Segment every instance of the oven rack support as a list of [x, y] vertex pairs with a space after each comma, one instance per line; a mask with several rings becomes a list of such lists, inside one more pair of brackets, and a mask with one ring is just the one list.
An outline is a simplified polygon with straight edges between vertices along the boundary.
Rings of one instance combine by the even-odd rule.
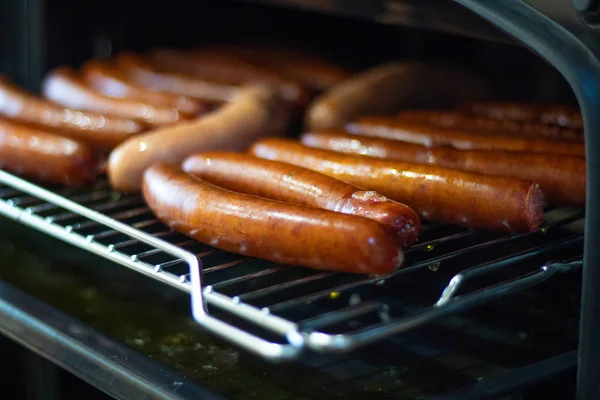
[[[191, 308], [194, 319], [208, 331], [268, 360], [278, 362], [297, 358], [303, 350], [310, 349], [319, 352], [345, 352], [427, 324], [447, 315], [458, 313], [541, 283], [558, 273], [569, 272], [580, 267], [582, 263], [578, 257], [560, 262], [548, 262], [537, 269], [524, 271], [520, 268], [509, 277], [495, 278], [483, 285], [476, 284], [464, 291], [464, 286], [479, 278], [489, 276], [511, 265], [516, 265], [557, 248], [572, 246], [582, 241], [582, 234], [573, 234], [512, 254], [464, 268], [451, 279], [435, 303], [418, 313], [387, 318], [363, 328], [339, 334], [326, 333], [315, 329], [320, 326], [333, 324], [337, 321], [352, 318], [373, 310], [374, 303], [364, 303], [327, 313], [321, 313], [309, 321], [304, 320], [302, 325], [276, 315], [267, 307], [259, 308], [241, 300], [239, 296], [228, 296], [203, 283], [203, 263], [195, 254], [163, 239], [136, 228], [159, 223], [155, 218], [130, 225], [98, 212], [142, 202], [138, 196], [100, 203], [96, 200], [111, 199], [113, 193], [106, 184], [88, 193], [71, 194], [69, 198], [40, 187], [0, 170], [0, 214], [184, 291], [191, 293]], [[216, 317], [208, 312], [209, 305], [258, 326], [273, 335], [283, 338], [283, 343], [264, 338]], [[466, 250], [459, 250], [417, 262], [397, 272], [403, 274], [422, 271], [460, 254]], [[417, 246], [410, 250], [428, 253], [428, 249], [453, 239], [469, 237], [474, 234], [467, 231], [440, 238]], [[473, 245], [465, 249], [488, 247], [526, 238], [527, 234], [502, 237]], [[382, 282], [380, 278], [367, 278], [329, 289], [337, 293], [363, 285], [375, 285]], [[560, 228], [580, 219], [583, 213], [575, 212], [548, 223], [544, 229]], [[171, 256], [172, 260], [158, 264], [146, 262], [144, 257], [160, 251]], [[147, 207], [133, 207], [119, 213], [125, 219], [150, 213]], [[166, 266], [184, 262], [188, 268], [182, 273], [174, 275]], [[138, 253], [123, 250], [136, 243], [146, 243], [149, 249]], [[116, 244], [108, 244], [100, 239], [113, 238], [118, 235], [126, 236], [125, 240]], [[73, 200], [95, 202], [94, 210]], [[102, 230], [98, 233], [83, 233], [91, 227]], [[308, 280], [323, 277], [323, 273], [316, 273]], [[283, 285], [292, 288], [297, 280]], [[212, 269], [224, 270], [225, 264]], [[376, 307], [385, 313], [381, 304]], [[547, 235], [543, 230], [538, 235]]]
[[[469, 9], [517, 40], [556, 68], [563, 76], [571, 87], [578, 101], [584, 121], [586, 148], [586, 165], [587, 183], [584, 256], [577, 387], [577, 400], [594, 400], [600, 398], [600, 385], [596, 382], [600, 367], [600, 295], [600, 212], [596, 206], [600, 201], [600, 156], [596, 153], [600, 147], [600, 77], [599, 47], [600, 36], [594, 26], [589, 25], [585, 22], [585, 14], [578, 15], [575, 19], [579, 24], [564, 26], [539, 11], [555, 2], [543, 2], [535, 0], [453, 0]], [[565, 2], [565, 7], [571, 7], [575, 16], [575, 6], [570, 2]]]
[[[205, 292], [210, 297], [213, 303], [218, 304], [228, 301], [211, 292], [210, 286], [202, 289], [202, 263], [195, 255], [167, 242], [120, 222], [10, 174], [0, 170], [0, 183], [52, 204], [119, 232], [131, 238], [147, 244], [185, 262], [189, 269], [189, 283], [155, 269], [150, 265], [141, 262], [134, 256], [129, 256], [117, 250], [111, 245], [107, 246], [96, 242], [93, 235], [84, 236], [75, 232], [72, 225], [64, 226], [56, 223], [52, 217], [43, 218], [28, 208], [21, 208], [11, 200], [0, 200], [0, 213], [6, 216], [64, 241], [173, 286], [181, 288], [191, 293], [191, 308], [194, 319], [207, 330], [243, 348], [267, 359], [291, 359], [297, 356], [303, 344], [302, 338], [297, 332], [296, 327], [292, 324], [273, 316], [269, 321], [274, 330], [284, 333], [288, 340], [289, 344], [278, 344], [267, 341], [215, 318], [209, 314], [206, 305]], [[266, 317], [264, 312], [249, 306], [239, 306], [236, 310], [259, 320]]]

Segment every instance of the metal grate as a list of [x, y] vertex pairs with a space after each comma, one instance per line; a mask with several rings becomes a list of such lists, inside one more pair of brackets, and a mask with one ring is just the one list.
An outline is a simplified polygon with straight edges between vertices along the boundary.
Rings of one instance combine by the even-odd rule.
[[88, 191], [78, 191], [70, 188], [44, 189], [0, 170], [0, 213], [53, 236], [80, 247], [191, 294], [193, 315], [197, 322], [210, 331], [264, 358], [277, 361], [296, 358], [304, 349], [326, 352], [344, 352], [424, 325], [442, 317], [467, 310], [540, 283], [553, 275], [578, 269], [581, 265], [583, 237], [582, 231], [583, 211], [575, 209], [555, 209], [548, 212], [546, 225], [536, 233], [509, 235], [486, 232], [475, 232], [444, 224], [425, 224], [419, 243], [405, 253], [405, 267], [384, 278], [312, 270], [300, 267], [279, 265], [217, 250], [173, 231], [155, 219], [140, 197], [113, 192], [104, 181]]

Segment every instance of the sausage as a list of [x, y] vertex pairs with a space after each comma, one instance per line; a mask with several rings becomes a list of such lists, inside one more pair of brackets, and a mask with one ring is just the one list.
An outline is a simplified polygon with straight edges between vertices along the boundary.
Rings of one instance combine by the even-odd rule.
[[190, 97], [214, 103], [219, 103], [232, 101], [238, 93], [239, 88], [235, 86], [216, 83], [183, 75], [159, 71], [155, 68], [144, 58], [130, 53], [121, 53], [113, 60], [118, 67], [130, 80], [148, 90], [163, 92], [167, 92]]
[[348, 154], [362, 155], [377, 158], [421, 164], [426, 164], [495, 176], [500, 176], [517, 178], [538, 183], [549, 203], [560, 205], [577, 206], [585, 206], [586, 184], [586, 163], [584, 158], [573, 156], [563, 156], [528, 153], [515, 153], [499, 151], [464, 151], [446, 147], [430, 148], [419, 145], [381, 139], [358, 136], [334, 131], [324, 131], [315, 133], [306, 133], [301, 138], [301, 142], [306, 146]]
[[311, 52], [289, 47], [283, 44], [247, 43], [233, 44], [220, 44], [212, 46], [203, 46], [202, 50], [208, 48], [212, 51], [220, 51], [235, 55], [249, 62], [272, 71], [276, 71], [314, 92], [322, 92], [348, 78], [350, 73], [334, 63]]
[[91, 144], [102, 149], [111, 149], [131, 136], [142, 131], [143, 125], [133, 120], [113, 118], [94, 113], [84, 112], [67, 108], [63, 108], [55, 104], [35, 96], [17, 87], [6, 78], [0, 77], [0, 115], [8, 119], [29, 125], [35, 129], [56, 133]]
[[67, 67], [60, 67], [49, 73], [43, 82], [42, 91], [44, 96], [50, 100], [63, 106], [90, 111], [117, 117], [139, 120], [150, 126], [157, 126], [171, 124], [182, 120], [182, 116], [176, 109], [155, 106], [135, 100], [112, 98], [95, 92], [87, 87], [76, 74], [73, 70]]
[[311, 130], [334, 128], [342, 128], [344, 124], [364, 115], [395, 113], [403, 108], [416, 108], [426, 106], [450, 106], [470, 100], [479, 99], [486, 95], [488, 89], [482, 82], [462, 70], [448, 68], [431, 64], [415, 62], [393, 62], [363, 72], [335, 86], [315, 99], [310, 105], [306, 113], [305, 124]]
[[382, 117], [363, 117], [347, 125], [346, 129], [349, 133], [419, 144], [429, 147], [442, 146], [447, 146], [462, 150], [502, 150], [516, 152], [522, 152], [556, 154], [579, 156], [585, 157], [585, 143], [571, 140], [559, 140], [536, 138], [529, 138], [502, 136], [486, 136], [469, 134], [461, 130], [437, 128], [403, 122], [394, 118]]
[[265, 199], [250, 195], [228, 191], [186, 174], [173, 165], [159, 164], [148, 169], [143, 176], [142, 195], [149, 207], [159, 219], [176, 230], [206, 244], [228, 251], [281, 263], [300, 265], [312, 268], [333, 270], [354, 273], [383, 275], [391, 272], [402, 263], [402, 256], [393, 239], [381, 224], [369, 219]]
[[0, 118], [0, 167], [8, 171], [47, 183], [58, 184], [64, 184], [72, 186], [82, 186], [92, 183], [96, 176], [97, 160], [91, 147], [82, 143], [57, 135], [29, 128]]
[[260, 159], [240, 153], [208, 152], [193, 155], [184, 161], [183, 170], [211, 183], [230, 190], [270, 199], [328, 210], [372, 219], [382, 224], [395, 237], [398, 244], [402, 247], [410, 246], [417, 240], [421, 225], [418, 217], [414, 211], [405, 205], [392, 201], [373, 191], [366, 191], [357, 187], [310, 170], [279, 162]]
[[126, 191], [135, 191], [139, 190], [144, 170], [153, 164], [160, 162], [180, 163], [187, 157], [200, 151], [220, 150], [243, 151], [256, 139], [263, 136], [276, 136], [284, 133], [289, 121], [289, 112], [275, 90], [265, 86], [252, 86], [241, 91], [237, 99], [216, 111], [189, 122], [183, 122], [174, 126], [155, 130], [132, 138], [113, 150], [109, 157], [108, 168], [109, 179], [115, 189]]
[[561, 105], [526, 104], [511, 102], [475, 102], [470, 103], [463, 107], [463, 111], [467, 113], [479, 116], [497, 119], [505, 119], [523, 122], [538, 122], [546, 124], [550, 124], [572, 129], [583, 129], [583, 122], [580, 110], [576, 107]]
[[426, 110], [407, 110], [398, 114], [397, 119], [403, 122], [435, 127], [459, 130], [472, 134], [487, 135], [516, 136], [521, 137], [557, 138], [577, 140], [584, 141], [584, 136], [583, 131], [565, 128], [559, 126], [551, 125], [535, 122], [523, 122], [504, 119], [497, 119], [464, 115], [458, 112], [446, 112]]
[[259, 83], [272, 85], [280, 90], [283, 98], [298, 108], [303, 108], [307, 105], [309, 98], [307, 90], [295, 82], [284, 78], [277, 73], [260, 68], [232, 54], [217, 50], [199, 49], [189, 52], [179, 50], [157, 49], [150, 52], [148, 56], [151, 63], [163, 71], [178, 73], [213, 82], [237, 86], [254, 83]]
[[114, 66], [104, 63], [96, 61], [89, 61], [81, 68], [81, 73], [85, 83], [98, 92], [107, 96], [117, 98], [126, 98], [133, 99], [145, 102], [155, 106], [175, 109], [185, 116], [196, 116], [207, 111], [207, 105], [200, 101], [193, 98], [165, 92], [156, 92], [145, 89], [128, 80], [124, 73]]
[[416, 211], [423, 219], [456, 224], [471, 228], [513, 232], [532, 232], [538, 229], [544, 219], [543, 209], [544, 197], [538, 184], [514, 178], [495, 177], [427, 165], [422, 165], [347, 155], [307, 147], [295, 141], [280, 139], [263, 139], [254, 144], [249, 151], [256, 156], [271, 160], [281, 161], [316, 171], [369, 190], [374, 190], [393, 200], [404, 203]]

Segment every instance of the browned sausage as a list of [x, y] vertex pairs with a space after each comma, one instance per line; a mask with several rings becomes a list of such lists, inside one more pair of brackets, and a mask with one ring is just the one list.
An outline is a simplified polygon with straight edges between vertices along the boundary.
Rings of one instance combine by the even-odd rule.
[[97, 160], [91, 147], [76, 141], [67, 138], [22, 126], [16, 123], [0, 119], [0, 167], [8, 171], [48, 183], [81, 186], [92, 183], [96, 175]]
[[123, 143], [112, 152], [109, 159], [108, 170], [110, 181], [115, 189], [126, 191], [139, 191], [144, 170], [157, 162], [180, 163], [189, 156], [198, 152], [216, 150], [243, 151], [257, 138], [267, 136], [275, 136], [283, 134], [289, 122], [287, 104], [281, 100], [276, 90], [270, 87], [253, 86], [240, 91], [236, 100], [223, 106], [216, 111], [189, 122], [185, 122], [139, 135]]
[[584, 140], [584, 136], [583, 131], [565, 128], [559, 126], [533, 122], [523, 122], [504, 119], [497, 119], [464, 115], [458, 112], [446, 112], [426, 110], [407, 110], [398, 114], [398, 120], [403, 122], [436, 127], [460, 130], [466, 133], [485, 135], [493, 135], [526, 137], [557, 138], [579, 140]]
[[507, 151], [585, 156], [585, 143], [571, 140], [560, 140], [498, 136], [485, 136], [469, 134], [459, 130], [428, 127], [421, 125], [403, 122], [394, 118], [384, 117], [364, 117], [346, 125], [347, 131], [353, 134], [383, 138], [387, 139], [419, 144], [429, 147], [442, 146], [448, 146], [463, 150], [503, 150]]
[[231, 101], [237, 94], [239, 88], [235, 86], [216, 83], [183, 75], [159, 71], [155, 68], [143, 57], [128, 53], [121, 53], [114, 60], [116, 64], [130, 80], [146, 89], [153, 91], [167, 92], [203, 100], [215, 103], [219, 103]]
[[369, 219], [265, 199], [250, 195], [228, 191], [188, 175], [172, 165], [157, 164], [144, 173], [142, 191], [144, 199], [159, 219], [174, 229], [206, 244], [228, 251], [281, 263], [300, 265], [318, 269], [328, 269], [346, 272], [381, 275], [390, 273], [402, 263], [402, 256], [391, 235], [378, 223]]
[[544, 200], [543, 194], [536, 183], [513, 178], [493, 177], [434, 166], [413, 164], [348, 155], [307, 147], [295, 141], [282, 139], [263, 139], [254, 144], [250, 151], [256, 156], [267, 159], [281, 161], [300, 166], [331, 176], [366, 189], [374, 190], [392, 199], [403, 203], [414, 209], [423, 219], [457, 224], [473, 228], [515, 232], [535, 231], [544, 220], [543, 208]]
[[583, 121], [579, 108], [561, 105], [531, 104], [524, 104], [512, 102], [477, 102], [466, 105], [463, 110], [467, 113], [490, 118], [499, 119], [506, 119], [524, 122], [540, 122], [546, 124], [551, 124], [573, 129], [583, 129]]
[[93, 91], [85, 85], [72, 69], [65, 67], [60, 67], [49, 73], [44, 80], [42, 90], [44, 96], [55, 103], [68, 107], [105, 114], [111, 116], [138, 120], [150, 126], [156, 126], [172, 124], [183, 119], [181, 114], [177, 110], [170, 108], [153, 106], [147, 103], [135, 100], [112, 98]]
[[515, 153], [499, 151], [465, 151], [444, 147], [430, 148], [419, 145], [383, 139], [351, 135], [336, 130], [304, 134], [301, 138], [302, 143], [311, 147], [345, 153], [420, 164], [427, 164], [496, 176], [501, 176], [517, 178], [538, 183], [550, 203], [561, 205], [580, 206], [585, 205], [586, 181], [585, 159], [580, 157], [527, 153]]
[[100, 114], [85, 112], [61, 107], [55, 104], [35, 96], [17, 87], [5, 78], [0, 77], [0, 115], [8, 119], [27, 124], [37, 129], [67, 136], [73, 139], [82, 141], [104, 149], [111, 149], [134, 134], [141, 132], [143, 128], [141, 124], [133, 120], [119, 119], [104, 116]]
[[168, 49], [157, 49], [150, 52], [148, 56], [152, 64], [167, 72], [180, 73], [204, 80], [225, 84], [237, 86], [254, 83], [270, 84], [279, 89], [282, 97], [299, 108], [305, 107], [309, 99], [309, 93], [300, 85], [293, 81], [284, 78], [277, 73], [260, 68], [232, 54], [222, 51], [207, 49], [199, 49], [191, 52]]
[[394, 236], [401, 247], [411, 246], [417, 240], [421, 225], [417, 214], [407, 206], [388, 199], [374, 191], [367, 191], [322, 174], [303, 168], [279, 162], [260, 159], [245, 154], [220, 152], [209, 152], [192, 155], [183, 164], [183, 170], [211, 183], [234, 191], [285, 202], [320, 208], [345, 214], [354, 215], [372, 219], [384, 225]]
[[483, 98], [488, 90], [487, 85], [462, 69], [447, 68], [439, 65], [419, 62], [392, 62], [371, 69], [353, 76], [320, 95], [310, 104], [305, 117], [305, 125], [311, 130], [320, 129], [343, 128], [345, 124], [361, 116], [387, 114], [394, 113], [403, 108], [427, 107], [431, 106], [444, 107]]
[[231, 53], [247, 61], [272, 71], [276, 71], [315, 92], [324, 91], [348, 78], [350, 73], [334, 63], [311, 52], [276, 43], [255, 43], [248, 42], [232, 44], [220, 44], [208, 46], [203, 46], [203, 50], [207, 47], [213, 50]]
[[114, 66], [109, 64], [96, 61], [91, 61], [84, 64], [81, 73], [84, 80], [91, 88], [107, 96], [117, 98], [128, 98], [146, 102], [155, 106], [170, 108], [177, 110], [185, 116], [196, 116], [207, 111], [207, 105], [200, 101], [193, 98], [165, 92], [156, 92], [145, 89], [128, 80], [124, 73]]

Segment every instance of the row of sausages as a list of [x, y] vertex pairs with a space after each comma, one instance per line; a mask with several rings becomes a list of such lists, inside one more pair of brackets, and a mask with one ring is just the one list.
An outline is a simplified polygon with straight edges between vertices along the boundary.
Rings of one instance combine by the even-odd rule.
[[[162, 221], [195, 239], [229, 251], [274, 261], [355, 273], [386, 274], [402, 265], [402, 251], [417, 241], [422, 219], [446, 222], [473, 228], [510, 232], [534, 232], [543, 224], [545, 204], [582, 206], [585, 201], [585, 165], [583, 132], [576, 113], [568, 107], [534, 107], [539, 113], [527, 119], [494, 114], [489, 110], [517, 109], [517, 105], [506, 103], [471, 103], [457, 111], [408, 110], [388, 117], [362, 117], [344, 124], [344, 129], [323, 129], [303, 134], [300, 139], [264, 138], [253, 143], [246, 154], [225, 152], [203, 152], [166, 164], [153, 165], [143, 175], [143, 196], [150, 207]], [[537, 118], [555, 113], [565, 115], [550, 122]]]
[[[114, 189], [142, 193], [151, 210], [166, 224], [198, 240], [229, 251], [280, 262], [358, 273], [387, 274], [402, 264], [402, 251], [417, 241], [422, 219], [452, 223], [470, 228], [510, 232], [533, 232], [542, 224], [545, 203], [581, 206], [585, 200], [585, 157], [581, 116], [571, 107], [479, 102], [487, 93], [483, 83], [464, 71], [418, 63], [391, 63], [348, 78], [347, 72], [319, 59], [278, 48], [220, 46], [183, 51], [157, 50], [144, 55], [120, 54], [110, 62], [89, 62], [77, 71], [62, 67], [49, 74], [43, 86], [43, 99], [21, 91], [6, 81], [0, 82], [0, 158], [5, 168], [57, 183], [85, 184], [105, 170]], [[298, 140], [280, 138], [304, 108], [307, 132]], [[450, 111], [414, 110], [415, 106], [456, 106]]]
[[[348, 72], [329, 61], [307, 52], [278, 45], [228, 44], [220, 47], [206, 46], [185, 50], [157, 49], [144, 54], [123, 53], [106, 62], [90, 61], [77, 70], [67, 67], [59, 67], [45, 76], [40, 97], [21, 89], [5, 78], [0, 78], [0, 167], [42, 182], [80, 186], [92, 183], [97, 176], [105, 171], [107, 155], [120, 145], [144, 132], [152, 132], [158, 135], [195, 130], [197, 124], [204, 125], [204, 117], [219, 121], [211, 113], [222, 105], [233, 104], [233, 112], [222, 114], [228, 119], [230, 115], [236, 118], [236, 110], [255, 103], [243, 99], [260, 97], [257, 103], [282, 123], [264, 128], [278, 134], [286, 129], [291, 115], [301, 112], [310, 98], [347, 77]], [[236, 140], [237, 133], [248, 121], [243, 119], [238, 122], [220, 129], [231, 132], [213, 145], [217, 148], [234, 150], [248, 141]], [[255, 132], [266, 127], [259, 122]], [[248, 108], [246, 114], [256, 111]], [[208, 122], [210, 129], [216, 126]]]

